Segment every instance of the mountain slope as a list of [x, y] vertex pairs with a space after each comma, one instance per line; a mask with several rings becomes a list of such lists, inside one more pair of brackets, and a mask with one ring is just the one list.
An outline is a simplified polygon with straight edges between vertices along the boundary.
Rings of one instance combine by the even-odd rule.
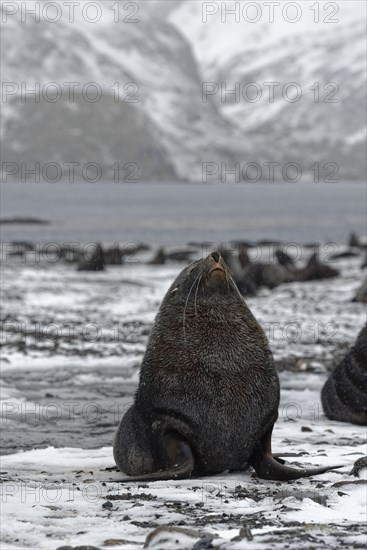
[[[287, 23], [278, 16], [273, 24], [267, 21], [263, 10], [263, 18], [256, 24], [245, 22], [242, 16], [239, 23], [219, 11], [211, 16], [203, 23], [202, 2], [182, 2], [169, 18], [190, 42], [204, 82], [217, 83], [219, 90], [209, 97], [225, 120], [260, 146], [261, 151], [268, 161], [279, 162], [282, 166], [290, 162], [297, 162], [309, 178], [313, 177], [313, 171], [308, 167], [319, 162], [320, 178], [328, 181], [328, 175], [334, 171], [332, 166], [324, 167], [328, 162], [337, 164], [335, 177], [342, 179], [366, 179], [365, 145], [366, 137], [366, 5], [360, 2], [339, 2], [340, 11], [334, 17], [340, 23], [326, 24], [322, 19], [330, 10], [325, 2], [320, 4], [328, 12], [321, 11], [320, 23], [316, 25], [313, 12], [303, 7], [301, 20], [295, 24]], [[260, 153], [254, 161], [261, 162], [264, 158]], [[234, 7], [235, 2], [226, 2], [227, 8]], [[224, 92], [237, 90], [237, 95]]]
[[[339, 164], [338, 179], [364, 179], [366, 170], [364, 150], [366, 127], [364, 118], [366, 81], [364, 46], [365, 17], [351, 8], [340, 24], [316, 28], [309, 21], [295, 26], [260, 23], [255, 25], [222, 24], [218, 15], [202, 24], [201, 2], [151, 0], [139, 2], [138, 23], [114, 23], [110, 5], [100, 2], [103, 18], [96, 24], [87, 23], [78, 11], [72, 24], [65, 15], [55, 24], [29, 17], [22, 23], [20, 13], [9, 17], [2, 27], [2, 75], [5, 83], [14, 83], [15, 94], [10, 93], [3, 104], [1, 124], [3, 139], [2, 154], [3, 162], [23, 163], [28, 170], [37, 162], [44, 166], [51, 161], [60, 163], [63, 178], [68, 177], [68, 163], [80, 163], [75, 168], [75, 179], [84, 177], [83, 167], [91, 162], [101, 165], [101, 179], [115, 179], [115, 163], [120, 165], [120, 179], [129, 181], [129, 174], [137, 171], [139, 180], [180, 180], [201, 181], [204, 163], [215, 163], [213, 181], [221, 178], [220, 166], [231, 171], [237, 162], [242, 167], [251, 162], [261, 164], [263, 177], [267, 173], [263, 163], [272, 162], [280, 163], [274, 177], [282, 179], [281, 169], [289, 162], [296, 162], [303, 168], [302, 178], [313, 178], [312, 164], [319, 163], [321, 181], [333, 170], [323, 168], [328, 163]], [[219, 92], [203, 101], [202, 92], [206, 82], [224, 83], [228, 90], [255, 81], [261, 86], [262, 98], [257, 102], [246, 101], [241, 95], [237, 103], [231, 96], [221, 97]], [[58, 101], [21, 95], [21, 86], [34, 89], [37, 82], [44, 93], [53, 98], [55, 90], [46, 86], [55, 82], [63, 94]], [[288, 82], [297, 82], [302, 90], [302, 98], [296, 104], [285, 100], [279, 92]], [[96, 102], [89, 101], [83, 86], [95, 82], [103, 96]], [[322, 102], [334, 88], [322, 89], [329, 82], [338, 83], [337, 103]], [[279, 81], [274, 102], [269, 102], [268, 89], [264, 82]], [[320, 103], [314, 103], [315, 91], [309, 89], [316, 81], [320, 86]], [[76, 83], [74, 96], [70, 101], [68, 83]], [[92, 86], [86, 90], [93, 97], [97, 89]]]

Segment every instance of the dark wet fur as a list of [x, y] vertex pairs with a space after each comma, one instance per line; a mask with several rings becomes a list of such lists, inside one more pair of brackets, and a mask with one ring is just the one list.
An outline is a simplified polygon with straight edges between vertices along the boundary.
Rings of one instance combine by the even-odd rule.
[[211, 254], [207, 259], [195, 262], [181, 272], [166, 294], [155, 321], [141, 368], [140, 382], [134, 404], [122, 419], [115, 438], [114, 455], [118, 467], [125, 473], [138, 479], [167, 479], [212, 474], [226, 470], [244, 470], [252, 463], [260, 476], [272, 479], [295, 479], [326, 470], [295, 470], [282, 465], [271, 456], [270, 440], [272, 428], [278, 416], [279, 394], [279, 381], [266, 336], [241, 296], [225, 264], [219, 260], [224, 272], [210, 278], [209, 272], [215, 263]]
[[358, 335], [355, 345], [331, 374], [323, 387], [321, 395], [324, 412], [330, 419], [362, 425], [367, 425], [367, 325], [365, 325]]

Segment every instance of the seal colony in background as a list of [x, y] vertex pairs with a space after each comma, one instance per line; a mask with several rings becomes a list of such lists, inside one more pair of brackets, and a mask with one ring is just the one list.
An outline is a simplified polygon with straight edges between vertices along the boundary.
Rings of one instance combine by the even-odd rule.
[[272, 354], [265, 334], [246, 304], [219, 252], [213, 252], [206, 258], [194, 262], [180, 273], [165, 295], [156, 318], [142, 363], [139, 384], [134, 403], [121, 420], [114, 441], [114, 458], [119, 469], [129, 476], [119, 481], [175, 479], [209, 475], [225, 471], [244, 471], [251, 465], [260, 478], [276, 480], [291, 480], [323, 473], [338, 466], [313, 469], [297, 469], [286, 466], [282, 460], [273, 457], [271, 445], [272, 430], [278, 416], [279, 396], [279, 381]]

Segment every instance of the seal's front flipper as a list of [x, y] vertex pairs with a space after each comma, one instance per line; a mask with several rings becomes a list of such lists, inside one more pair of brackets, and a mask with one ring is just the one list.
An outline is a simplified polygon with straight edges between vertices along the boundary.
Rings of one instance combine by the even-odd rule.
[[293, 480], [305, 477], [321, 474], [334, 469], [342, 467], [343, 466], [336, 466], [311, 469], [297, 469], [286, 466], [272, 456], [271, 449], [271, 435], [273, 426], [265, 435], [260, 442], [257, 449], [252, 456], [249, 462], [254, 468], [257, 474], [260, 478], [281, 481]]
[[140, 475], [133, 476], [129, 476], [115, 480], [110, 480], [110, 482], [119, 482], [152, 481], [178, 479], [184, 479], [189, 477], [194, 470], [195, 462], [190, 446], [187, 441], [182, 438], [177, 432], [169, 431], [164, 436], [163, 440], [167, 458], [167, 468]]

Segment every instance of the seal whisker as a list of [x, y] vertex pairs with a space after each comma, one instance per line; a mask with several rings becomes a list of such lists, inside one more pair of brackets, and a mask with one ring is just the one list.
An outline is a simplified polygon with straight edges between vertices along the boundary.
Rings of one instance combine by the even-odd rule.
[[241, 300], [243, 302], [244, 302], [244, 298], [240, 291], [239, 290], [236, 283], [235, 282], [233, 278], [234, 277], [231, 277], [231, 281], [234, 288], [238, 296]]
[[233, 287], [236, 292], [243, 302], [243, 297], [238, 289], [237, 285], [236, 285], [234, 280], [232, 276], [228, 273], [229, 279], [232, 284]]
[[195, 296], [194, 302], [195, 316], [197, 316], [197, 296], [201, 281], [202, 277], [202, 274], [201, 274], [196, 287]]
[[186, 316], [186, 311], [188, 303], [189, 298], [191, 294], [193, 288], [201, 274], [199, 273], [197, 277], [195, 279], [188, 293], [188, 295], [186, 299], [183, 314], [183, 327], [184, 339], [186, 343], [186, 322], [185, 324]]

